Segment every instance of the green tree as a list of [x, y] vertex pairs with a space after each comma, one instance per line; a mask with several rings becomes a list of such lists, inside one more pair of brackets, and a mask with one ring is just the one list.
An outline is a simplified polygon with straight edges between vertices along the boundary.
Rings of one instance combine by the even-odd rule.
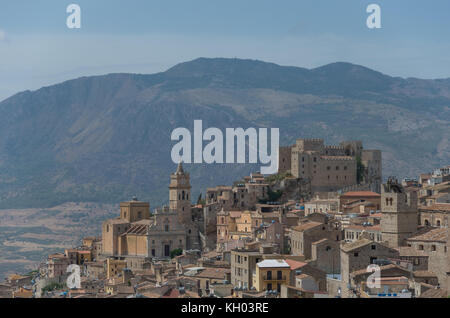
[[184, 251], [180, 248], [179, 248], [172, 250], [170, 253], [170, 257], [173, 258], [182, 254], [183, 252]]

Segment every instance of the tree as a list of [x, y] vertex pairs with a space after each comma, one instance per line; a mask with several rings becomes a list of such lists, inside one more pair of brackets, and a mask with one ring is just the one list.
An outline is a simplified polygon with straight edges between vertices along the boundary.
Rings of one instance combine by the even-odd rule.
[[170, 257], [173, 258], [182, 254], [183, 252], [184, 251], [180, 248], [179, 248], [172, 250], [170, 253]]

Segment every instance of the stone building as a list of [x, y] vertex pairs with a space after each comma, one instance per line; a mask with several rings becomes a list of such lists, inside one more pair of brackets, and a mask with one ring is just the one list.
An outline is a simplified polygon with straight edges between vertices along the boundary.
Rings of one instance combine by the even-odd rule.
[[339, 200], [339, 211], [342, 212], [349, 213], [356, 212], [360, 212], [359, 209], [354, 210], [352, 207], [359, 203], [372, 203], [371, 208], [374, 212], [380, 210], [381, 202], [381, 195], [377, 193], [370, 191], [351, 191], [340, 195]]
[[253, 285], [257, 291], [269, 291], [276, 290], [279, 294], [281, 291], [281, 285], [288, 285], [290, 281], [290, 277], [291, 267], [285, 260], [281, 259], [266, 259], [257, 263], [256, 266], [255, 275], [253, 275]]
[[145, 258], [168, 258], [171, 251], [178, 248], [183, 250], [196, 248], [200, 248], [198, 233], [198, 226], [192, 221], [191, 210], [189, 174], [185, 173], [180, 162], [176, 172], [172, 174], [169, 189], [170, 206], [162, 209], [157, 209], [151, 216], [149, 203], [138, 201], [135, 197], [132, 201], [120, 203], [120, 214], [118, 218], [105, 221], [102, 227], [102, 256]]
[[296, 144], [285, 147], [280, 147], [279, 156], [279, 173], [290, 172], [295, 178], [311, 179], [311, 187], [313, 192], [329, 192], [338, 190], [358, 183], [357, 176], [357, 160], [364, 166], [364, 170], [360, 177], [362, 182], [369, 184], [372, 191], [379, 192], [381, 183], [381, 152], [378, 150], [363, 150], [362, 141], [347, 141], [341, 142], [339, 146], [330, 146], [324, 145], [323, 139], [297, 139]]
[[408, 192], [398, 183], [396, 179], [389, 178], [388, 182], [382, 186], [381, 201], [381, 211], [382, 215], [381, 220], [381, 233], [383, 242], [385, 242], [391, 247], [405, 246], [405, 240], [411, 236], [417, 231], [418, 225], [418, 217], [417, 196], [417, 192]]
[[434, 204], [430, 206], [419, 207], [420, 225], [425, 226], [444, 227], [448, 227], [449, 225], [450, 204], [444, 203], [439, 204]]
[[273, 247], [262, 246], [258, 249], [252, 249], [238, 248], [231, 251], [231, 283], [236, 287], [249, 290], [253, 287], [253, 275], [256, 270], [256, 264], [263, 260], [265, 258], [281, 258], [281, 255], [273, 254]]
[[406, 245], [411, 249], [420, 255], [424, 255], [428, 256], [428, 266], [427, 271], [434, 273], [437, 277], [440, 285], [445, 289], [447, 286], [447, 273], [450, 272], [450, 264], [448, 261], [448, 228], [427, 228], [417, 232], [417, 233], [406, 240]]
[[343, 240], [343, 232], [339, 224], [328, 220], [325, 216], [322, 221], [305, 219], [300, 221], [298, 226], [292, 227], [290, 233], [290, 239], [291, 255], [301, 255], [308, 259], [312, 259], [312, 251], [313, 243], [325, 239], [338, 242]]
[[265, 181], [264, 177], [259, 173], [253, 173], [249, 176], [245, 177], [241, 181], [235, 182], [233, 186], [219, 186], [212, 188], [208, 188], [206, 192], [205, 205], [203, 208], [203, 231], [205, 239], [204, 246], [208, 249], [213, 249], [216, 247], [217, 239], [217, 214], [223, 210], [226, 211], [235, 211], [254, 210], [260, 199], [265, 199], [268, 197], [269, 185]]
[[341, 253], [340, 257], [341, 263], [341, 273], [342, 285], [344, 293], [344, 296], [349, 296], [347, 287], [351, 282], [351, 273], [360, 270], [366, 269], [371, 264], [373, 264], [380, 260], [384, 260], [392, 258], [398, 258], [399, 252], [396, 250], [385, 245], [371, 240], [364, 235], [356, 241], [344, 244], [341, 247]]
[[381, 226], [379, 225], [370, 225], [368, 226], [352, 224], [347, 226], [346, 226], [344, 230], [344, 237], [346, 242], [352, 242], [358, 240], [364, 231], [365, 232], [367, 233], [370, 239], [376, 242], [382, 242]]

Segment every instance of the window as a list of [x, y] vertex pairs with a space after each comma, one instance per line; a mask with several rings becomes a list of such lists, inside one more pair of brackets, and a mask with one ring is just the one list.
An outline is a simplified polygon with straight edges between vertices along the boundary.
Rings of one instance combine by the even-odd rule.
[[436, 251], [436, 245], [432, 245], [431, 248], [432, 251]]
[[167, 223], [164, 228], [165, 230], [165, 232], [169, 232], [169, 226]]
[[282, 271], [277, 271], [277, 280], [282, 280]]
[[423, 245], [419, 245], [418, 248], [420, 250], [424, 250], [424, 246]]
[[268, 270], [270, 271], [267, 271], [267, 280], [272, 280], [272, 271]]
[[354, 255], [354, 257], [358, 257], [359, 253], [358, 255], [358, 252], [355, 252]]
[[376, 250], [376, 245], [372, 245], [371, 248], [372, 250]]

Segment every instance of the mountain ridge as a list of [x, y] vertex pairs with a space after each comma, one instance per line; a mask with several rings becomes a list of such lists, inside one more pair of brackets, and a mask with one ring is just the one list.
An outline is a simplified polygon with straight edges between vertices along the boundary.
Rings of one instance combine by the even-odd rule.
[[[362, 139], [366, 148], [378, 148], [384, 151], [384, 175], [411, 176], [449, 162], [450, 155], [449, 136], [450, 112], [450, 79], [427, 80], [392, 77], [359, 65], [343, 62], [338, 62], [311, 69], [286, 66], [255, 60], [199, 58], [191, 61], [178, 64], [164, 72], [149, 74], [114, 73], [105, 75], [82, 77], [32, 91], [20, 92], [0, 102], [0, 208], [47, 207], [69, 201], [117, 202], [135, 195], [158, 204], [167, 202], [167, 186], [169, 174], [175, 167], [170, 158], [170, 133], [176, 127], [192, 128], [194, 119], [202, 119], [205, 127], [280, 127], [281, 144], [293, 143], [298, 137], [322, 137], [328, 143], [337, 143], [344, 139]], [[216, 184], [227, 184], [260, 166], [238, 165], [228, 167], [217, 165], [190, 165], [195, 195]]]

